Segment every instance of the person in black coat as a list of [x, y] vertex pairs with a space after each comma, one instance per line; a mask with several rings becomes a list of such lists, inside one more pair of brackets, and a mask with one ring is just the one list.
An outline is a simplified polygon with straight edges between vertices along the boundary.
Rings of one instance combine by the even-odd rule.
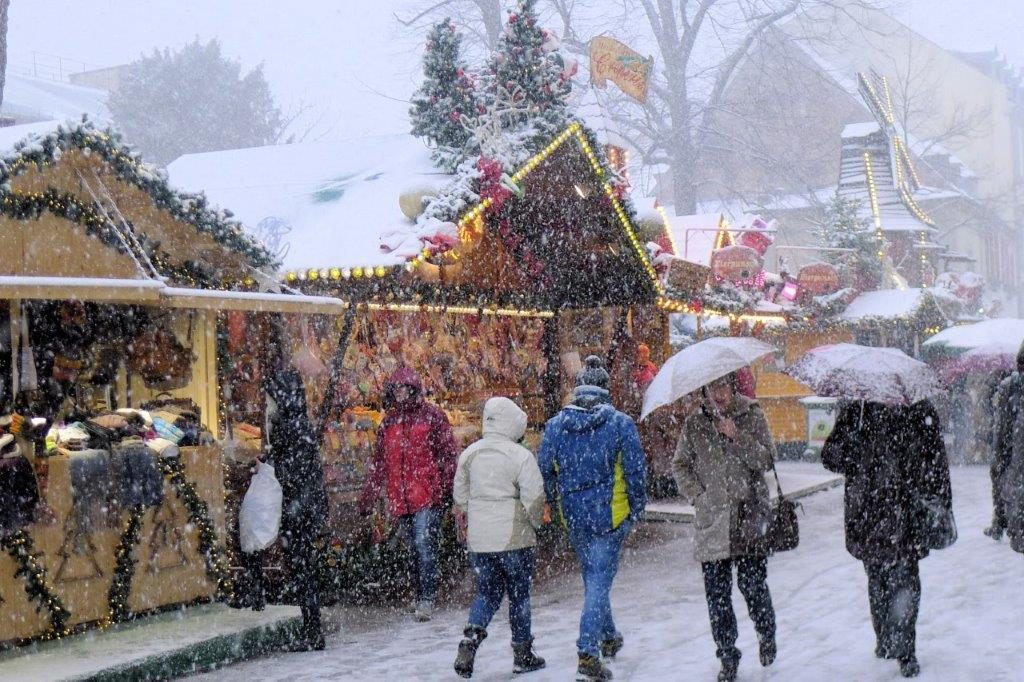
[[302, 635], [293, 648], [299, 650], [322, 650], [325, 645], [320, 622], [320, 595], [316, 572], [316, 542], [322, 537], [328, 511], [319, 438], [309, 419], [303, 380], [295, 369], [289, 367], [267, 375], [264, 380], [267, 403], [267, 462], [273, 466], [282, 490], [283, 500], [280, 538], [285, 553], [289, 575], [303, 618]]
[[921, 594], [918, 562], [932, 549], [948, 546], [955, 538], [949, 470], [938, 414], [929, 400], [909, 406], [891, 406], [870, 402], [852, 402], [841, 407], [834, 429], [822, 449], [822, 463], [827, 469], [845, 475], [845, 531], [847, 552], [864, 563], [867, 576], [872, 623], [877, 637], [875, 655], [881, 658], [899, 659], [902, 676], [913, 677], [921, 671], [916, 656], [916, 623]]

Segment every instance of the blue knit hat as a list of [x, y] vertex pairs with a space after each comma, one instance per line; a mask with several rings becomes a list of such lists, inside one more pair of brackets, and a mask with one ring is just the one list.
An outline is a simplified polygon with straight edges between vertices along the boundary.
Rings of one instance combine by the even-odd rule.
[[592, 386], [596, 386], [603, 389], [608, 390], [610, 379], [608, 372], [604, 368], [604, 364], [602, 359], [596, 355], [590, 355], [584, 361], [585, 367], [577, 374], [576, 381], [576, 386], [582, 386], [587, 385]]

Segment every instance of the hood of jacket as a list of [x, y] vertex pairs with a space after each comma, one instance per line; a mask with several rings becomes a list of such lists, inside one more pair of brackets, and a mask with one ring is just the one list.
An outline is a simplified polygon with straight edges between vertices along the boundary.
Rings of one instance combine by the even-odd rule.
[[610, 404], [600, 403], [589, 409], [581, 407], [575, 403], [563, 409], [561, 413], [561, 422], [564, 429], [573, 433], [582, 433], [599, 429], [615, 415], [616, 411]]
[[301, 419], [308, 419], [307, 412], [306, 396], [303, 381], [298, 371], [293, 368], [288, 368], [264, 376], [264, 389], [277, 405], [277, 419], [281, 422], [291, 422]]
[[483, 409], [482, 432], [484, 436], [501, 436], [513, 442], [517, 442], [524, 436], [527, 425], [527, 415], [515, 402], [505, 397], [496, 397], [488, 399]]
[[[417, 372], [408, 366], [400, 366], [385, 383], [383, 401], [386, 410], [396, 409], [401, 410], [410, 409], [422, 403], [423, 399], [423, 387], [421, 379]], [[410, 397], [401, 403], [396, 402], [394, 398], [394, 390], [400, 386], [406, 386], [412, 389]]]

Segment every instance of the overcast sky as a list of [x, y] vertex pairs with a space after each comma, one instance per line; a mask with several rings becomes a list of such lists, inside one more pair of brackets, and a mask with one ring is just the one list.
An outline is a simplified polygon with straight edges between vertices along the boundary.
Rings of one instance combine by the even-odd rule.
[[[11, 0], [9, 28], [9, 69], [23, 73], [34, 68], [39, 74], [55, 74], [58, 68], [76, 70], [125, 63], [156, 47], [179, 46], [193, 38], [220, 37], [226, 53], [249, 67], [262, 62], [276, 97], [287, 111], [304, 103], [326, 114], [322, 126], [331, 138], [406, 130], [404, 101], [417, 84], [422, 41], [397, 24], [393, 13], [417, 4], [417, 0], [131, 0]], [[1015, 63], [1024, 68], [1024, 0], [907, 0], [900, 19], [944, 47], [972, 51], [999, 48]]]

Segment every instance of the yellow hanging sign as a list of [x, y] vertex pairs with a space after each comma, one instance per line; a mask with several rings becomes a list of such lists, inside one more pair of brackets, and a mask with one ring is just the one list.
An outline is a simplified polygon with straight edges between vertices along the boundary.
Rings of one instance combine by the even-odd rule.
[[649, 80], [653, 67], [653, 57], [645, 58], [624, 44], [610, 37], [599, 36], [593, 38], [590, 43], [590, 55], [591, 83], [598, 88], [605, 88], [608, 80], [612, 80], [624, 93], [642, 103], [646, 102]]

